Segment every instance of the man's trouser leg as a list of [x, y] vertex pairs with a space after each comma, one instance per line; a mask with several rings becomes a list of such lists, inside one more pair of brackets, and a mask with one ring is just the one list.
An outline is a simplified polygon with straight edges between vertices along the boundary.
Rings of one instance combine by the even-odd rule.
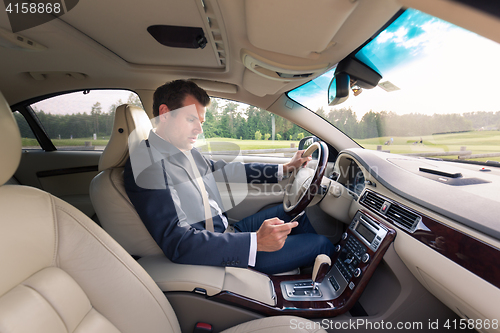
[[[321, 235], [317, 235], [305, 214], [299, 220], [299, 225], [293, 229], [291, 233], [288, 237], [283, 248], [278, 251], [272, 252], [257, 252], [257, 256], [255, 269], [268, 274], [274, 274], [289, 271], [299, 267], [313, 265], [315, 259], [317, 255], [322, 254], [332, 255], [334, 248], [333, 244], [325, 237]], [[290, 221], [293, 217], [286, 214], [281, 204], [250, 216], [238, 222], [234, 225], [236, 232], [254, 232], [258, 230], [264, 220], [274, 217], [277, 217], [286, 222]]]

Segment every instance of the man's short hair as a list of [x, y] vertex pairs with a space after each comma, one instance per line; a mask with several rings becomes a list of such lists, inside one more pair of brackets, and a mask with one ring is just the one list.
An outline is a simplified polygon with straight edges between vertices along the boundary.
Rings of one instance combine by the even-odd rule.
[[175, 80], [158, 87], [153, 96], [153, 113], [154, 117], [159, 117], [159, 108], [161, 104], [166, 104], [169, 110], [175, 110], [181, 108], [187, 95], [192, 95], [198, 102], [204, 106], [207, 106], [210, 102], [210, 98], [206, 92], [192, 81], [182, 80]]

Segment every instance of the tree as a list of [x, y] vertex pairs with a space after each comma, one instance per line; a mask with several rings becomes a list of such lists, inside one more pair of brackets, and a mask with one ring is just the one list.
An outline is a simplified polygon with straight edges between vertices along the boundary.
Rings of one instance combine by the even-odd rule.
[[235, 120], [237, 113], [237, 104], [233, 102], [228, 102], [225, 106], [220, 117], [220, 126], [221, 136], [227, 138], [236, 138], [236, 131]]
[[264, 135], [264, 140], [268, 140], [271, 136], [271, 134], [267, 133]]
[[261, 132], [257, 130], [255, 133], [254, 138], [255, 136], [255, 140], [261, 140], [262, 136]]
[[326, 119], [330, 122], [336, 127], [343, 132], [351, 137], [358, 137], [358, 123], [356, 114], [352, 110], [351, 108], [342, 108], [338, 109], [331, 109]]
[[135, 93], [130, 93], [129, 98], [128, 96], [127, 104], [131, 104], [137, 106], [141, 108], [143, 108], [142, 102], [141, 101], [138, 95], [134, 94]]
[[321, 108], [317, 109], [315, 113], [322, 117], [323, 118], [327, 120], [328, 120], [328, 116], [324, 110], [323, 107], [319, 107]]
[[98, 120], [99, 116], [102, 112], [102, 108], [100, 102], [96, 102], [92, 107], [91, 111], [91, 115], [93, 116], [95, 120], [94, 124], [95, 124], [94, 128], [95, 132], [93, 133], [99, 134], [99, 124]]
[[218, 113], [218, 103], [217, 99], [212, 98], [210, 103], [206, 109], [205, 122], [203, 125], [203, 129], [205, 138], [211, 138], [215, 137], [220, 136], [220, 127], [218, 123], [217, 117]]
[[21, 137], [26, 138], [36, 138], [33, 133], [29, 125], [25, 119], [23, 115], [18, 112], [14, 112], [14, 116], [18, 125], [21, 135]]
[[371, 110], [363, 116], [360, 123], [360, 134], [361, 132], [360, 138], [373, 138], [380, 137], [381, 135], [378, 124], [379, 124], [380, 120], [380, 114], [372, 111]]

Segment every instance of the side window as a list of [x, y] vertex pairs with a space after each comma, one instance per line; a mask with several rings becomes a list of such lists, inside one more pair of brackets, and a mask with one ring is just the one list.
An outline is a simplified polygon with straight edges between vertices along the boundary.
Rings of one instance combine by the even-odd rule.
[[58, 150], [103, 150], [109, 140], [113, 124], [115, 110], [117, 106], [126, 103], [143, 107], [138, 95], [128, 90], [87, 90], [55, 96], [30, 105], [51, 140]]
[[292, 156], [297, 149], [299, 140], [311, 134], [284, 118], [262, 109], [246, 104], [218, 98], [211, 98], [211, 103], [208, 107], [203, 128], [205, 139], [209, 143], [212, 153], [223, 153], [237, 149], [243, 155]]
[[41, 148], [31, 128], [23, 115], [17, 111], [15, 111], [14, 116], [18, 125], [20, 132], [22, 140], [22, 145], [23, 149], [41, 149]]

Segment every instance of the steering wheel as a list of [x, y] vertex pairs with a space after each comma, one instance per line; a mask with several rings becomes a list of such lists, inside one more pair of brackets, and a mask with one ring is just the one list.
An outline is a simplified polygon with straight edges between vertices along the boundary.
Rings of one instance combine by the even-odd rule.
[[302, 166], [293, 172], [286, 187], [283, 202], [284, 211], [289, 215], [294, 216], [303, 211], [311, 202], [320, 189], [321, 182], [326, 169], [328, 158], [328, 146], [323, 142], [315, 142], [303, 153], [302, 157], [310, 156], [314, 151], [318, 150], [318, 162], [315, 168], [313, 169]]

